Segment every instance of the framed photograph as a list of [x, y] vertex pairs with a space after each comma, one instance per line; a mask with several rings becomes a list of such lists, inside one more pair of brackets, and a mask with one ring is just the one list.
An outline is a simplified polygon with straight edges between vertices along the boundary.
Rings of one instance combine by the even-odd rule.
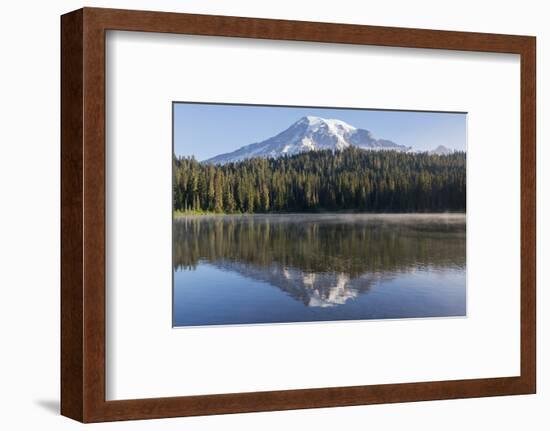
[[62, 75], [61, 236], [61, 413], [82, 422], [92, 422], [536, 393], [535, 239], [536, 228], [535, 169], [535, 37], [108, 9], [84, 8], [61, 16]]
[[[173, 196], [174, 214], [172, 238], [174, 264], [173, 327], [217, 325], [466, 316], [466, 113], [268, 106], [175, 102], [173, 108], [174, 152]], [[385, 131], [401, 143], [376, 137], [371, 131], [354, 125]], [[269, 136], [273, 129], [275, 136], [237, 148], [240, 142], [254, 141], [254, 136]]]

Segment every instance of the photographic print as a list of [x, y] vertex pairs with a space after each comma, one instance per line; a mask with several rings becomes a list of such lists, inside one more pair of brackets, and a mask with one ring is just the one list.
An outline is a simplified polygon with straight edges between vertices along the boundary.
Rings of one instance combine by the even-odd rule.
[[173, 305], [173, 327], [197, 326], [466, 316], [466, 168], [467, 114], [463, 112], [442, 112], [173, 102]]

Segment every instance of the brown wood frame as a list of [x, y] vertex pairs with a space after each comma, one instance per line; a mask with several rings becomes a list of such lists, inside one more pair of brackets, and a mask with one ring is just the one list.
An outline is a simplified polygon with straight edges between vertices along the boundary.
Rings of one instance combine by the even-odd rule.
[[[83, 8], [61, 17], [61, 265], [61, 414], [83, 422], [91, 422], [308, 408], [536, 393], [536, 278], [536, 172], [536, 104], [535, 73], [536, 41], [534, 37], [294, 21], [90, 8]], [[510, 377], [327, 388], [109, 401], [105, 398], [105, 30], [118, 30], [338, 43], [520, 54], [521, 61], [521, 376]]]

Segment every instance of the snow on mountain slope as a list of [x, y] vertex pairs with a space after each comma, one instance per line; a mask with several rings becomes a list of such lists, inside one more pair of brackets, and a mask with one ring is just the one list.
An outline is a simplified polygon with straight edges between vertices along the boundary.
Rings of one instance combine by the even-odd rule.
[[218, 155], [205, 161], [207, 163], [214, 163], [221, 164], [240, 161], [254, 157], [275, 158], [287, 155], [293, 155], [309, 151], [322, 150], [328, 150], [339, 151], [350, 146], [353, 146], [367, 150], [391, 150], [404, 152], [409, 151], [410, 147], [400, 145], [388, 140], [374, 138], [370, 131], [356, 128], [340, 120], [334, 119], [325, 119], [318, 117], [309, 116], [301, 118], [287, 129], [275, 136], [261, 142], [248, 145], [240, 148], [232, 152]]

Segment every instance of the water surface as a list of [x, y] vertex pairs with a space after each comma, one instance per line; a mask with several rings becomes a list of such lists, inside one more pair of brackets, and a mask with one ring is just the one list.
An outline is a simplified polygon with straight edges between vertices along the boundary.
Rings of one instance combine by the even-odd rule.
[[464, 215], [287, 214], [281, 215], [190, 216], [175, 218], [173, 230], [174, 252], [174, 279], [173, 326], [267, 323], [461, 316], [466, 315], [466, 236]]

